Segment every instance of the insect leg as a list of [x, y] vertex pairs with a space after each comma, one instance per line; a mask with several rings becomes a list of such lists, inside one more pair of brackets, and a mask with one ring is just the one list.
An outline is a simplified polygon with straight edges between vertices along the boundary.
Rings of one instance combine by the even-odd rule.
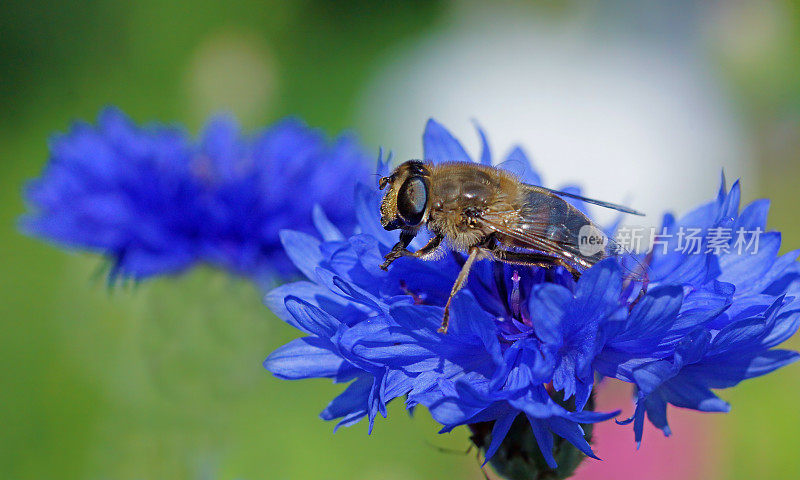
[[439, 247], [444, 237], [437, 235], [430, 239], [427, 244], [413, 253], [406, 249], [408, 243], [404, 244], [402, 234], [401, 235], [401, 239], [385, 257], [385, 262], [379, 267], [385, 271], [393, 261], [401, 257], [408, 256], [419, 258], [432, 253]]
[[398, 258], [404, 256], [403, 252], [407, 252], [407, 247], [416, 235], [415, 232], [402, 231], [398, 242], [393, 247], [388, 254], [384, 257], [385, 261], [380, 267], [381, 269], [386, 270], [391, 263]]
[[561, 266], [571, 273], [576, 281], [580, 276], [580, 272], [572, 266], [560, 258], [543, 254], [535, 253], [518, 252], [505, 250], [496, 245], [490, 252], [499, 261], [512, 264], [546, 267]]
[[433, 253], [439, 248], [444, 237], [440, 235], [437, 235], [432, 238], [422, 247], [416, 251], [412, 253], [407, 250], [405, 256], [410, 256], [416, 258], [420, 258]]
[[449, 297], [445, 305], [441, 328], [437, 331], [440, 333], [447, 333], [449, 321], [449, 310], [451, 302], [454, 296], [465, 284], [469, 274], [472, 265], [476, 259], [481, 249], [479, 246], [474, 246], [470, 248], [469, 255], [460, 272], [453, 286]]

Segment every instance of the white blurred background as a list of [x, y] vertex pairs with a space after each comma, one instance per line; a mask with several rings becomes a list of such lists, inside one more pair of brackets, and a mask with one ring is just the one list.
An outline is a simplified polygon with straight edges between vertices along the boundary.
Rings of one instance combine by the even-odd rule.
[[[623, 2], [625, 14], [618, 17], [599, 4], [570, 14], [511, 3], [452, 2], [443, 22], [445, 26], [401, 45], [387, 53], [376, 68], [359, 103], [359, 124], [371, 126], [368, 131], [401, 159], [421, 157], [420, 132], [428, 117], [434, 117], [448, 127], [476, 157], [481, 152], [472, 120], [484, 127], [497, 162], [516, 144], [522, 145], [550, 188], [570, 184], [583, 185], [586, 196], [630, 205], [648, 214], [648, 218], [631, 220], [638, 225], [656, 226], [665, 210], [683, 211], [715, 196], [722, 170], [729, 179], [743, 177], [746, 193], [754, 192], [758, 182], [751, 142], [725, 93], [726, 84], [712, 71], [691, 25], [707, 14], [706, 9], [683, 2]], [[615, 213], [598, 211], [600, 218], [609, 220]], [[666, 18], [675, 18], [669, 25], [656, 26]]]

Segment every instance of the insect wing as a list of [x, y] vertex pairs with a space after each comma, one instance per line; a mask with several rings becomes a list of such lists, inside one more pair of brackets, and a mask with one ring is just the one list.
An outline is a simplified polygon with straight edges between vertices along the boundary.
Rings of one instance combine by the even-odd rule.
[[[530, 250], [561, 258], [581, 270], [588, 268], [605, 257], [604, 234], [578, 211], [570, 212], [571, 206], [562, 201], [567, 207], [552, 208], [541, 203], [533, 207], [529, 206], [520, 211], [486, 212], [481, 216], [482, 223], [494, 231], [498, 240], [503, 246], [524, 250]], [[583, 229], [584, 235], [598, 246], [581, 249], [578, 237]]]
[[585, 270], [606, 257], [619, 257], [621, 265], [631, 279], [641, 280], [646, 274], [645, 269], [634, 255], [628, 251], [596, 225], [577, 209], [559, 197], [549, 193], [532, 190], [528, 194], [523, 207], [517, 211], [493, 212], [484, 212], [481, 219], [484, 224], [496, 233], [498, 240], [507, 247], [540, 252], [560, 258], [580, 270]]
[[568, 197], [605, 208], [616, 210], [625, 213], [640, 216], [644, 216], [644, 214], [638, 211], [628, 207], [590, 198], [564, 191], [553, 190], [543, 187], [531, 185], [526, 185], [530, 190], [550, 193], [559, 196]]
[[507, 171], [526, 184], [538, 185], [541, 183], [541, 179], [537, 173], [532, 169], [530, 163], [523, 152], [519, 148], [515, 148], [509, 155], [507, 159], [497, 165], [496, 168]]

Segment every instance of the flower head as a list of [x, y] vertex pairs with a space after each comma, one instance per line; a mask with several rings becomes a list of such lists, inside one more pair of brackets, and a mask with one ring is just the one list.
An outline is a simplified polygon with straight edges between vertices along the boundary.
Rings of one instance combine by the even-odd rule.
[[349, 233], [355, 225], [351, 192], [357, 182], [368, 179], [367, 159], [358, 143], [350, 136], [343, 136], [330, 143], [321, 133], [289, 118], [251, 136], [243, 136], [235, 122], [225, 116], [212, 119], [197, 142], [180, 129], [156, 125], [138, 127], [118, 110], [110, 108], [100, 113], [96, 126], [77, 122], [68, 133], [52, 138], [49, 161], [41, 177], [30, 183], [25, 194], [32, 211], [21, 221], [24, 231], [66, 247], [100, 252], [112, 260], [111, 280], [118, 276], [138, 279], [179, 272], [197, 263], [206, 262], [262, 282], [278, 277], [289, 278], [297, 272], [280, 245], [278, 232], [285, 228], [313, 233], [313, 205], [326, 209], [330, 221]]
[[[633, 423], [638, 441], [644, 416], [668, 433], [666, 404], [706, 411], [724, 411], [728, 407], [711, 392], [766, 373], [797, 359], [797, 353], [771, 349], [797, 331], [800, 311], [794, 297], [800, 292], [796, 252], [778, 257], [779, 234], [767, 233], [761, 239], [763, 250], [745, 259], [731, 251], [737, 239], [723, 240], [728, 249], [711, 248], [710, 241], [700, 244], [700, 253], [674, 252], [675, 240], [664, 242], [668, 248], [637, 259], [649, 268], [650, 290], [637, 291], [616, 258], [606, 259], [585, 272], [577, 282], [564, 268], [525, 267], [487, 261], [475, 264], [465, 289], [454, 297], [449, 333], [437, 334], [443, 306], [464, 259], [458, 253], [433, 262], [401, 257], [386, 273], [377, 267], [398, 237], [380, 227], [376, 189], [361, 185], [356, 191], [356, 209], [360, 233], [348, 238], [328, 223], [320, 220], [318, 236], [286, 230], [281, 236], [288, 255], [308, 280], [281, 286], [265, 298], [275, 314], [309, 335], [290, 343], [266, 358], [265, 367], [277, 376], [289, 379], [324, 377], [351, 384], [321, 413], [323, 419], [339, 419], [339, 425], [349, 425], [367, 416], [371, 432], [377, 414], [386, 415], [386, 403], [404, 395], [407, 407], [426, 406], [445, 432], [463, 424], [487, 433], [486, 458], [491, 459], [520, 417], [525, 419], [548, 468], [556, 468], [554, 442], [567, 441], [584, 454], [593, 456], [583, 425], [609, 419], [619, 412], [592, 412], [591, 396], [597, 376], [613, 377], [634, 385], [637, 393]], [[766, 204], [758, 201], [738, 214], [738, 183], [729, 191], [723, 189], [716, 199], [679, 220], [666, 215], [662, 235], [674, 237], [688, 225], [707, 233], [720, 228], [745, 227], [745, 241], [753, 239], [755, 227], [765, 230]], [[423, 134], [424, 160], [433, 162], [472, 161], [457, 140], [432, 119]], [[522, 150], [516, 147], [499, 168], [510, 168], [528, 183], [540, 183]], [[481, 163], [493, 164], [486, 138], [479, 129], [482, 144]]]
[[[670, 215], [665, 215], [661, 233], [668, 248], [654, 250], [650, 264], [653, 288], [647, 301], [636, 304], [625, 323], [608, 324], [606, 344], [595, 365], [599, 373], [633, 383], [637, 388], [636, 413], [628, 420], [633, 422], [636, 441], [641, 443], [644, 415], [668, 436], [667, 404], [703, 411], [727, 412], [730, 406], [710, 390], [731, 387], [744, 380], [765, 374], [798, 360], [798, 353], [772, 349], [795, 333], [800, 325], [800, 303], [798, 299], [796, 250], [779, 257], [780, 233], [766, 231], [767, 201], [755, 201], [739, 212], [739, 185], [737, 181], [728, 192], [724, 180], [715, 200], [696, 209], [677, 221]], [[676, 247], [681, 235], [691, 229], [702, 233], [701, 241], [688, 252]]]

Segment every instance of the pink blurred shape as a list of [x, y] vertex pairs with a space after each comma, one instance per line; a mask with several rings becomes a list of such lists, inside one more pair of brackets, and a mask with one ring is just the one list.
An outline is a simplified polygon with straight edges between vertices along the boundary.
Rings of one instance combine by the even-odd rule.
[[[671, 437], [666, 437], [646, 420], [641, 448], [636, 450], [632, 425], [621, 426], [612, 421], [603, 422], [595, 426], [592, 445], [595, 452], [602, 460], [586, 459], [572, 478], [576, 480], [623, 480], [628, 479], [645, 480], [710, 480], [723, 473], [717, 467], [724, 444], [719, 437], [714, 437], [716, 418], [712, 415], [669, 406], [667, 411], [672, 433]], [[624, 406], [621, 418], [627, 418], [633, 410], [631, 386], [617, 381], [607, 381], [598, 390], [597, 411], [610, 411]]]

